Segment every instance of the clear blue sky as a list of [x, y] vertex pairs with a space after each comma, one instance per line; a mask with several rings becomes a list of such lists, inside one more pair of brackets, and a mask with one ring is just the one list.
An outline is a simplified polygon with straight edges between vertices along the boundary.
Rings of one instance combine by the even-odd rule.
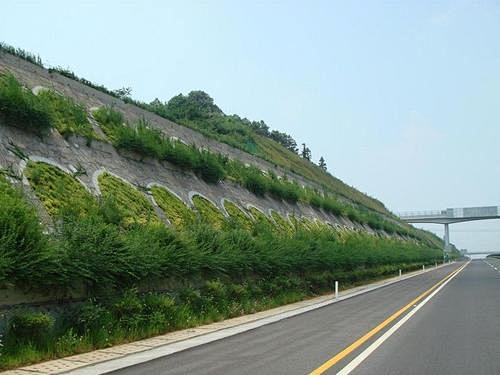
[[[301, 143], [306, 142], [312, 150], [314, 159], [324, 156], [332, 173], [352, 185], [380, 199], [393, 211], [480, 205], [500, 205], [500, 3], [493, 1], [346, 1], [342, 2], [328, 1], [199, 1], [84, 1], [3, 1], [1, 7], [0, 40], [39, 53], [46, 62], [70, 68], [80, 75], [111, 88], [132, 86], [134, 97], [142, 100], [165, 99], [197, 88], [208, 92], [225, 112], [264, 120], [272, 127], [289, 133]], [[500, 250], [500, 220], [452, 226], [452, 241], [460, 247]], [[442, 235], [441, 227], [432, 227], [438, 234]]]

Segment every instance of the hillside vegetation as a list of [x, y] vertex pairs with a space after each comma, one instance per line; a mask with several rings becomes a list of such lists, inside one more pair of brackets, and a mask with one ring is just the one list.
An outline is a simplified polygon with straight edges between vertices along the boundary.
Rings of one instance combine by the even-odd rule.
[[[319, 184], [329, 192], [386, 215], [391, 215], [381, 202], [360, 192], [354, 188], [347, 185], [310, 160], [310, 154], [305, 158], [298, 155], [298, 146], [296, 141], [288, 134], [275, 130], [271, 130], [264, 121], [253, 121], [234, 115], [228, 115], [224, 114], [209, 95], [201, 91], [193, 91], [186, 95], [178, 95], [165, 102], [156, 99], [150, 103], [141, 102], [130, 98], [131, 88], [126, 88], [111, 90], [80, 77], [68, 69], [58, 68], [50, 68], [49, 72], [55, 72], [80, 82], [93, 88], [155, 113], [179, 124], [190, 127], [208, 136], [262, 158], [291, 172], [295, 173]], [[12, 47], [4, 43], [0, 43], [0, 52], [6, 52], [15, 55], [39, 66], [44, 66], [40, 57], [20, 49]]]
[[[364, 232], [323, 222], [312, 217], [298, 217], [273, 210], [264, 213], [255, 207], [243, 207], [222, 197], [220, 205], [199, 194], [190, 194], [187, 202], [162, 185], [137, 186], [101, 168], [95, 175], [97, 195], [91, 194], [80, 178], [87, 173], [80, 165], [69, 171], [58, 165], [30, 159], [21, 149], [12, 146], [11, 153], [24, 161], [21, 175], [11, 166], [0, 166], [0, 288], [12, 288], [58, 298], [60, 313], [56, 315], [34, 307], [10, 311], [4, 319], [5, 329], [0, 340], [0, 369], [78, 353], [257, 311], [329, 292], [336, 280], [346, 287], [415, 269], [442, 260], [440, 242], [430, 235], [389, 219], [383, 205], [345, 185], [294, 152], [294, 140], [286, 134], [269, 130], [265, 124], [223, 114], [208, 95], [201, 93], [177, 96], [167, 103], [138, 104], [230, 144], [265, 158], [326, 185], [324, 191], [301, 187], [291, 179], [283, 178], [218, 154], [173, 140], [144, 120], [130, 122], [115, 108], [104, 106], [90, 113], [81, 103], [52, 91], [43, 91], [36, 95], [27, 89], [9, 72], [0, 74], [0, 126], [17, 127], [18, 131], [44, 142], [52, 133], [85, 137], [90, 148], [93, 141], [108, 142], [119, 152], [135, 153], [139, 164], [145, 157], [169, 163], [192, 177], [197, 176], [211, 187], [229, 180], [236, 189], [246, 189], [256, 195], [293, 205], [298, 203], [369, 226], [373, 230]], [[126, 91], [114, 92], [74, 76], [72, 78], [130, 102]], [[0, 45], [0, 49], [40, 65], [40, 61], [30, 54]], [[49, 226], [41, 224], [40, 211], [51, 217]], [[77, 303], [70, 303], [68, 296], [76, 296]]]
[[[35, 211], [18, 190], [0, 176], [0, 286], [12, 286], [41, 293], [82, 292], [85, 303], [67, 307], [58, 317], [39, 311], [19, 310], [10, 317], [0, 353], [0, 368], [9, 368], [25, 363], [106, 347], [110, 345], [257, 311], [330, 291], [335, 279], [347, 286], [397, 273], [397, 269], [410, 270], [441, 259], [442, 251], [411, 242], [377, 237], [360, 233], [335, 230], [327, 226], [310, 224], [295, 226], [274, 211], [271, 219], [260, 213], [261, 219], [242, 218], [241, 209], [229, 204], [224, 206], [232, 215], [226, 218], [213, 204], [199, 196], [193, 197], [195, 211], [190, 215], [178, 215], [193, 220], [191, 225], [168, 228], [153, 215], [151, 206], [141, 198], [133, 208], [129, 202], [141, 196], [140, 192], [106, 174], [100, 180], [109, 192], [97, 199], [86, 195], [67, 195], [61, 187], [73, 178], [72, 187], [80, 186], [75, 178], [63, 172], [55, 173], [57, 167], [38, 162], [30, 165], [31, 182], [36, 194], [53, 214], [56, 226], [49, 234], [45, 234]], [[167, 279], [170, 286], [168, 291], [154, 292]], [[51, 181], [50, 193], [38, 187], [45, 181]], [[166, 211], [167, 216], [173, 223], [177, 217]], [[132, 213], [138, 213], [138, 220], [129, 220]]]
[[297, 143], [292, 137], [284, 133], [269, 130], [268, 126], [262, 121], [256, 122], [234, 115], [228, 115], [224, 114], [209, 95], [201, 91], [192, 91], [187, 96], [179, 95], [173, 98], [166, 103], [162, 103], [157, 99], [145, 107], [164, 117], [178, 123], [195, 129], [206, 135], [269, 161], [276, 165], [320, 184], [324, 189], [368, 208], [386, 214], [390, 214], [381, 202], [368, 196], [345, 184], [309, 160], [298, 155]]

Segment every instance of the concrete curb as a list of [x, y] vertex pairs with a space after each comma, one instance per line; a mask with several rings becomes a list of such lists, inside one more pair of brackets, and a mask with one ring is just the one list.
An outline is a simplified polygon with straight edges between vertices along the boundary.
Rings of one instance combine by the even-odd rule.
[[437, 267], [430, 267], [424, 271], [420, 270], [409, 273], [400, 277], [395, 277], [353, 288], [341, 292], [336, 300], [333, 294], [326, 295], [264, 311], [202, 326], [191, 329], [182, 330], [151, 338], [82, 354], [23, 367], [11, 371], [1, 372], [6, 375], [68, 374], [81, 375], [89, 375], [102, 374], [139, 364], [235, 335], [314, 310], [388, 286], [443, 267], [450, 264], [444, 264]]

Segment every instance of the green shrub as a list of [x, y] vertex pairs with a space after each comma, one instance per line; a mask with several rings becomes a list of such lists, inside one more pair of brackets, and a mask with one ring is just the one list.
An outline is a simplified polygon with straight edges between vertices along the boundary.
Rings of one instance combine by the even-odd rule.
[[9, 320], [7, 331], [8, 337], [18, 342], [29, 342], [36, 345], [40, 344], [48, 339], [54, 324], [54, 319], [47, 313], [24, 311], [26, 312], [19, 312], [12, 315]]
[[165, 160], [183, 169], [189, 170], [193, 170], [197, 167], [198, 159], [198, 150], [193, 146], [188, 146], [180, 142], [168, 141], [164, 141], [162, 145], [160, 157], [161, 160]]
[[123, 296], [113, 303], [112, 308], [112, 313], [118, 324], [120, 326], [127, 329], [138, 329], [144, 320], [144, 307], [142, 302], [138, 295], [136, 290], [126, 290]]
[[99, 123], [101, 128], [105, 134], [111, 141], [115, 141], [115, 131], [121, 127], [125, 126], [125, 120], [121, 112], [119, 112], [108, 106], [102, 106], [92, 112], [94, 119]]
[[157, 293], [148, 293], [143, 299], [144, 309], [144, 313], [147, 320], [147, 324], [151, 327], [154, 332], [161, 333], [173, 329], [178, 323], [179, 325], [177, 312], [178, 308], [174, 299], [168, 295]]
[[344, 211], [341, 204], [337, 201], [332, 198], [327, 198], [322, 201], [321, 207], [334, 215], [338, 216], [343, 215], [343, 211]]
[[58, 251], [62, 254], [60, 278], [69, 277], [74, 281], [58, 286], [63, 287], [83, 288], [89, 295], [93, 295], [129, 285], [137, 280], [136, 267], [140, 267], [140, 264], [134, 264], [135, 260], [127, 250], [126, 244], [118, 226], [107, 223], [99, 214], [90, 214], [85, 216], [65, 215], [61, 223], [56, 227], [57, 243]]
[[225, 284], [218, 280], [206, 281], [203, 290], [203, 294], [206, 301], [206, 305], [211, 311], [210, 318], [213, 320], [217, 320], [222, 319], [227, 312], [230, 302], [227, 297], [227, 289]]
[[267, 192], [269, 188], [268, 183], [268, 179], [264, 176], [263, 176], [261, 171], [256, 168], [249, 168], [244, 171], [243, 176], [243, 185], [244, 187], [258, 196], [264, 196], [266, 192]]
[[69, 324], [72, 324], [79, 335], [87, 335], [102, 330], [109, 330], [111, 327], [113, 322], [111, 312], [102, 305], [97, 303], [95, 299], [90, 299], [73, 309]]
[[139, 121], [135, 127], [124, 126], [116, 127], [113, 134], [114, 141], [113, 144], [118, 149], [126, 150], [138, 153], [142, 156], [153, 158], [159, 158], [161, 152], [162, 144], [165, 140], [162, 134], [159, 130], [150, 128], [146, 121]]
[[72, 99], [59, 94], [51, 90], [43, 90], [38, 95], [39, 99], [50, 111], [54, 126], [62, 136], [68, 136], [74, 134], [80, 135], [85, 137], [88, 139], [96, 138], [96, 134], [93, 130], [92, 126], [87, 117], [87, 113], [84, 107], [78, 104]]
[[54, 121], [51, 115], [50, 108], [30, 91], [23, 88], [22, 86], [12, 74], [3, 72], [0, 76], [0, 118], [6, 125], [13, 126], [32, 131], [40, 135], [45, 135], [53, 125]]
[[43, 261], [47, 247], [46, 239], [42, 233], [42, 227], [33, 207], [27, 203], [21, 191], [14, 188], [0, 174], [0, 285], [9, 282], [26, 286], [36, 280], [39, 265]]
[[182, 289], [179, 293], [179, 299], [181, 303], [187, 305], [192, 312], [197, 315], [201, 315], [205, 314], [206, 310], [206, 300], [202, 296], [201, 291], [191, 287], [187, 287]]
[[209, 183], [217, 183], [221, 181], [225, 176], [225, 172], [222, 166], [217, 157], [213, 154], [209, 152], [205, 151], [201, 151], [198, 155], [198, 159], [196, 164], [195, 171], [202, 179]]
[[158, 186], [153, 186], [151, 189], [152, 195], [159, 206], [165, 213], [170, 222], [177, 228], [183, 228], [193, 223], [195, 219], [194, 211], [187, 207], [185, 203], [167, 190]]
[[205, 151], [200, 151], [192, 146], [187, 146], [181, 142], [177, 141], [172, 141], [164, 136], [160, 130], [153, 128], [147, 121], [142, 120], [132, 126], [124, 123], [123, 117], [120, 113], [109, 107], [103, 107], [93, 112], [94, 118], [100, 123], [101, 127], [116, 148], [135, 152], [143, 156], [164, 160], [172, 163], [184, 169], [192, 170], [204, 180], [209, 183], [217, 183], [225, 177], [225, 171], [218, 156], [212, 153]]
[[269, 185], [269, 191], [272, 196], [278, 199], [283, 199], [292, 203], [296, 203], [300, 198], [299, 187], [292, 183], [285, 181], [281, 181], [277, 179], [271, 179], [271, 183]]

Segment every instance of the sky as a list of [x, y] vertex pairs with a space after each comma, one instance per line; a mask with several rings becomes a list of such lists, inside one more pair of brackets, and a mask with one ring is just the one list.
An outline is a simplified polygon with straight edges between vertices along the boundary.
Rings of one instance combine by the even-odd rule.
[[[492, 1], [150, 1], [4, 1], [1, 6], [0, 40], [39, 54], [50, 65], [68, 67], [79, 75], [110, 88], [133, 87], [133, 98], [149, 102], [157, 97], [165, 101], [175, 95], [202, 89], [212, 96], [224, 112], [264, 121], [273, 128], [290, 134], [300, 143], [306, 142], [315, 161], [324, 156], [332, 174], [383, 202], [393, 212], [500, 204], [500, 2]], [[458, 247], [473, 250], [500, 250], [500, 219], [450, 226], [451, 240]], [[425, 225], [440, 236], [444, 234], [441, 226]]]

